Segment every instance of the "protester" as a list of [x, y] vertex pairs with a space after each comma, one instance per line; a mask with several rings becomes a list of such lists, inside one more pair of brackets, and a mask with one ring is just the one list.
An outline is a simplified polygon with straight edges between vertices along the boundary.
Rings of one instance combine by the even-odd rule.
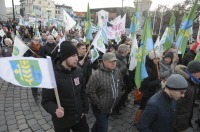
[[56, 62], [55, 75], [55, 77], [58, 89], [58, 92], [61, 103], [62, 108], [58, 108], [58, 106], [56, 102], [55, 94], [53, 89], [43, 89], [42, 94], [42, 105], [47, 112], [51, 114], [55, 132], [70, 132], [70, 128], [71, 129], [75, 132], [89, 132], [89, 128], [87, 123], [85, 114], [87, 113], [89, 109], [89, 105], [87, 97], [85, 90], [85, 85], [83, 79], [84, 78], [82, 69], [81, 68], [77, 66], [78, 61], [78, 57], [77, 55], [78, 53], [76, 47], [73, 46], [70, 41], [65, 41], [61, 43], [61, 58], [60, 60]]
[[188, 86], [188, 84], [184, 77], [178, 74], [172, 74], [167, 80], [166, 85], [164, 89], [160, 91], [150, 98], [144, 110], [142, 117], [137, 126], [139, 132], [175, 132], [176, 130], [175, 120], [176, 116], [176, 101], [181, 98], [185, 96], [185, 93]]
[[78, 43], [76, 47], [77, 47], [78, 53], [78, 66], [79, 66], [83, 69], [84, 81], [86, 85], [92, 72], [91, 60], [90, 59], [87, 55], [85, 58], [86, 51], [86, 47], [85, 44], [79, 43]]
[[1, 53], [3, 57], [8, 57], [12, 56], [13, 48], [12, 43], [13, 43], [11, 39], [10, 38], [6, 38], [4, 39], [5, 47], [4, 45], [1, 49]]
[[[120, 71], [122, 76], [123, 82], [126, 82], [125, 77], [128, 76], [128, 72], [127, 63], [128, 63], [126, 58], [130, 50], [128, 45], [124, 44], [121, 44], [118, 48], [118, 49], [116, 53], [117, 63], [117, 67]], [[119, 114], [120, 107], [122, 107], [122, 105], [125, 106], [125, 101], [127, 97], [129, 92], [131, 91], [127, 88], [126, 83], [124, 83], [123, 91], [124, 91], [119, 103], [118, 104], [116, 108], [116, 113]]]
[[46, 44], [43, 48], [43, 54], [46, 56], [50, 56], [52, 60], [53, 61], [58, 55], [58, 47], [55, 42], [54, 37], [52, 35], [48, 35], [47, 39], [47, 43]]
[[184, 131], [188, 129], [192, 129], [193, 126], [192, 125], [191, 121], [193, 114], [193, 109], [195, 98], [200, 81], [199, 82], [200, 76], [200, 62], [194, 60], [190, 62], [187, 67], [183, 65], [178, 65], [176, 68], [176, 72], [180, 74], [186, 79], [188, 83], [188, 87], [186, 93], [185, 92], [185, 97], [177, 101], [177, 110], [176, 114], [177, 114], [176, 120], [177, 124], [177, 130], [180, 131]]
[[152, 96], [155, 94], [157, 89], [158, 89], [161, 82], [161, 81], [158, 77], [158, 71], [156, 64], [158, 64], [159, 60], [159, 56], [155, 51], [155, 55], [153, 51], [151, 51], [146, 58], [146, 68], [148, 75], [149, 76], [142, 81], [140, 90], [143, 94], [140, 104], [140, 106], [138, 110], [136, 110], [136, 112], [134, 122], [133, 124], [136, 125], [140, 119], [147, 102], [150, 98]]
[[173, 63], [173, 53], [172, 52], [168, 52], [164, 54], [163, 59], [159, 62], [160, 76], [162, 80], [166, 80], [172, 73], [173, 75], [173, 66], [174, 68]]
[[[42, 52], [42, 46], [39, 42], [39, 38], [37, 36], [33, 36], [31, 43], [28, 45], [30, 49], [24, 54], [24, 57], [32, 57], [39, 58], [43, 58], [44, 56]], [[38, 100], [38, 97], [39, 93], [38, 88], [31, 88], [32, 92], [32, 94], [35, 100]]]
[[107, 132], [108, 130], [108, 118], [109, 116], [112, 112], [120, 99], [122, 86], [123, 83], [122, 78], [120, 71], [116, 68], [116, 62], [117, 58], [116, 58], [115, 54], [110, 52], [111, 53], [105, 53], [102, 58], [103, 60], [104, 61], [100, 64], [100, 68], [93, 73], [90, 78], [87, 85], [86, 90], [91, 103], [91, 107], [96, 119], [96, 120], [92, 128], [92, 132]]
[[181, 61], [181, 64], [187, 66], [190, 61], [194, 60], [195, 57], [200, 47], [198, 42], [195, 42], [194, 44], [190, 49], [184, 56]]

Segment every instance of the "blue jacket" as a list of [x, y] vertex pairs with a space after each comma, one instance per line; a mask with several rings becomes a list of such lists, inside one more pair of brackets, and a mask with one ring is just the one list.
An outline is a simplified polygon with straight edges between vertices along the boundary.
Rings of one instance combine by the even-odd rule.
[[174, 132], [175, 130], [175, 111], [176, 105], [175, 101], [170, 98], [167, 93], [162, 90], [161, 91], [152, 96], [149, 100], [146, 106], [140, 121], [137, 127], [140, 132]]

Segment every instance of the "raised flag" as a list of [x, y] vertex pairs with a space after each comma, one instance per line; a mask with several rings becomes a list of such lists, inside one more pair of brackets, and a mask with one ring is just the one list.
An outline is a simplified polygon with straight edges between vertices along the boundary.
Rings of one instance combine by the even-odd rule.
[[130, 30], [131, 35], [132, 35], [137, 31], [140, 29], [139, 18], [138, 4], [138, 0], [137, 0], [136, 7], [135, 8], [131, 19]]
[[[188, 40], [190, 36], [190, 30], [192, 29], [189, 28], [185, 30], [182, 30], [180, 26], [180, 28], [177, 36], [176, 45], [176, 46], [181, 53], [183, 58], [183, 55], [184, 57], [186, 47], [187, 47]], [[183, 21], [185, 21], [186, 17], [186, 16], [185, 14], [182, 20]]]
[[175, 27], [175, 21], [174, 14], [173, 12], [170, 19], [169, 28], [168, 26], [168, 31], [165, 42], [163, 45], [163, 49], [164, 51], [170, 48], [171, 48], [172, 45], [174, 41], [174, 37]]
[[99, 54], [96, 48], [93, 48], [93, 50], [92, 48], [90, 52], [91, 56], [91, 60], [92, 64], [97, 58], [98, 60]]
[[138, 52], [138, 46], [136, 36], [134, 33], [132, 40], [132, 43], [130, 55], [130, 60], [129, 69], [130, 71], [134, 70], [137, 64], [137, 60], [136, 56]]
[[63, 22], [65, 23], [65, 27], [68, 31], [69, 30], [76, 25], [76, 21], [74, 21], [72, 17], [63, 9]]
[[93, 46], [97, 49], [103, 53], [107, 52], [106, 51], [105, 44], [104, 43], [104, 39], [102, 33], [102, 29], [100, 29], [94, 39], [92, 43]]
[[29, 48], [25, 43], [24, 45], [24, 42], [16, 36], [15, 37], [13, 48], [12, 57], [22, 57], [24, 54]]
[[195, 0], [194, 4], [191, 10], [187, 16], [184, 20], [185, 21], [182, 21], [180, 28], [182, 30], [186, 30], [190, 28], [191, 26], [192, 28], [194, 17], [195, 19], [196, 13], [195, 15], [197, 8], [198, 4], [198, 0]]
[[4, 37], [5, 33], [2, 28], [0, 31], [0, 36], [3, 37]]
[[16, 58], [10, 57], [9, 57], [2, 57], [4, 58], [0, 58], [0, 77], [6, 81], [18, 86], [27, 87], [46, 88], [52, 89], [53, 88], [57, 88], [54, 74], [52, 65], [51, 58], [50, 57], [44, 58], [23, 57]]
[[151, 16], [148, 16], [147, 20], [146, 18], [144, 29], [142, 33], [141, 45], [138, 50], [137, 59], [137, 63], [135, 77], [135, 83], [138, 89], [139, 88], [141, 87], [141, 83], [144, 78], [148, 77], [148, 74], [146, 70], [145, 63], [146, 59], [146, 55], [151, 51], [153, 50], [153, 42], [152, 37], [151, 20]]
[[91, 20], [91, 16], [89, 4], [88, 2], [87, 10], [86, 21], [85, 22], [86, 36], [86, 44], [90, 44], [90, 40], [92, 40], [93, 39], [92, 34], [92, 29], [91, 28], [92, 24]]
[[58, 35], [57, 31], [53, 29], [52, 31], [52, 35], [56, 38]]

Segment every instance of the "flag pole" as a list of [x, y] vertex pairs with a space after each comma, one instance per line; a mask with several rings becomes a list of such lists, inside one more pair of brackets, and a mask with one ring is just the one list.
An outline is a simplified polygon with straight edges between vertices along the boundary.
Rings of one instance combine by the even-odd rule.
[[[158, 63], [156, 63], [157, 75], [158, 73], [158, 79], [160, 79], [160, 76]], [[153, 48], [155, 58], [157, 58], [155, 50], [155, 48]]]
[[90, 44], [88, 49], [83, 59], [82, 60], [84, 61], [90, 50], [92, 46], [92, 44]]
[[57, 88], [54, 88], [55, 95], [58, 107], [59, 108], [61, 108], [61, 105], [59, 97]]

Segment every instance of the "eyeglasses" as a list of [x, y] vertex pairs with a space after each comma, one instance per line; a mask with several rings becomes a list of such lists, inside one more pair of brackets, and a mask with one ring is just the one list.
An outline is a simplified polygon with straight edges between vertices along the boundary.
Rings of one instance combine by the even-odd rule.
[[186, 90], [182, 91], [183, 90], [179, 90], [180, 94], [183, 95], [186, 93]]

